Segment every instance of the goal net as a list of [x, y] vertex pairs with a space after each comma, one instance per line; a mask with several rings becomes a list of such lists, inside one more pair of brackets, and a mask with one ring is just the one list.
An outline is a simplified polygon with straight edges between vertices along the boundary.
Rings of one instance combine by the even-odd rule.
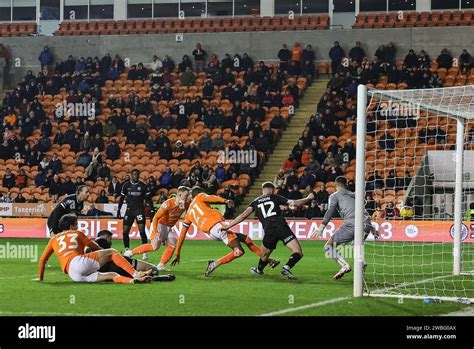
[[[375, 241], [372, 235], [362, 242], [362, 223], [363, 210], [359, 209], [356, 215], [355, 268], [354, 294], [375, 296], [409, 298], [433, 298], [443, 300], [474, 301], [474, 121], [474, 86], [411, 90], [373, 90], [360, 85], [358, 96], [357, 145], [356, 198], [357, 206], [366, 208], [381, 236]], [[363, 258], [369, 266], [362, 273]], [[359, 160], [365, 157], [365, 163]]]

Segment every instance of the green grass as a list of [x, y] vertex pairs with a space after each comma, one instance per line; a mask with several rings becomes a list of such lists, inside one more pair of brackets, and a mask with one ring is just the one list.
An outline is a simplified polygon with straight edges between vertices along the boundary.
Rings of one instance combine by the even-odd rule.
[[[365, 297], [356, 299], [352, 297], [353, 274], [349, 274], [340, 281], [335, 281], [332, 277], [339, 267], [333, 261], [324, 257], [322, 250], [322, 242], [303, 242], [304, 258], [293, 270], [298, 280], [288, 280], [282, 277], [277, 270], [268, 270], [264, 276], [251, 275], [248, 270], [257, 263], [257, 257], [249, 252], [241, 258], [219, 268], [208, 278], [203, 277], [207, 259], [216, 258], [228, 253], [228, 248], [216, 241], [187, 241], [183, 248], [182, 263], [173, 270], [177, 280], [169, 283], [157, 283], [141, 285], [121, 285], [109, 283], [95, 284], [75, 283], [61, 272], [56, 256], [51, 258], [51, 267], [47, 268], [44, 283], [31, 281], [37, 275], [37, 263], [24, 259], [0, 259], [0, 315], [130, 315], [175, 316], [205, 315], [216, 316], [228, 316], [259, 315], [339, 298], [344, 298], [334, 303], [284, 313], [290, 316], [305, 315], [347, 316], [352, 315], [386, 315], [407, 316], [444, 314], [465, 309], [466, 305], [450, 302], [424, 304], [422, 300], [405, 300], [400, 304], [398, 299]], [[47, 240], [31, 239], [1, 239], [0, 244], [36, 244], [40, 255]], [[290, 252], [280, 244], [273, 256], [286, 262]], [[151, 262], [157, 263], [163, 251], [150, 254]], [[381, 260], [377, 253], [375, 268], [369, 276], [380, 267]], [[121, 249], [121, 241], [115, 241], [115, 247]], [[71, 298], [76, 302], [71, 304]]]

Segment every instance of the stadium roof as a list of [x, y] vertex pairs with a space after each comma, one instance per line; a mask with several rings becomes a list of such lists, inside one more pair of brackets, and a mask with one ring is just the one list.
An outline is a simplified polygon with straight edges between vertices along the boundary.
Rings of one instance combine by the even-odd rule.
[[373, 96], [378, 96], [404, 102], [416, 104], [421, 109], [431, 113], [466, 119], [474, 119], [474, 85], [468, 85], [464, 86], [443, 88], [425, 89], [393, 90], [384, 90], [368, 89], [368, 95], [373, 94]]

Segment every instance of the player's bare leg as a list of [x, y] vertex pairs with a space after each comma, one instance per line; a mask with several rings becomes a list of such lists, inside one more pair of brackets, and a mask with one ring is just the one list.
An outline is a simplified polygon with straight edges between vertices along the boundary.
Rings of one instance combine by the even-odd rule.
[[223, 264], [229, 263], [230, 262], [235, 259], [239, 258], [245, 254], [245, 252], [242, 247], [238, 238], [236, 238], [228, 242], [228, 246], [232, 249], [232, 252], [231, 252], [226, 255], [215, 261], [211, 259], [208, 263], [208, 266], [206, 270], [204, 276], [208, 276], [218, 267]]
[[[250, 272], [254, 274], [260, 275], [264, 274], [264, 268], [268, 265], [270, 264], [271, 259], [269, 258], [273, 250], [269, 249], [264, 246], [262, 248], [262, 254], [259, 261], [258, 266], [257, 268], [254, 267], [250, 269]], [[276, 261], [278, 262], [277, 265], [280, 261]]]
[[[245, 243], [249, 249], [260, 257], [262, 257], [263, 253], [263, 249], [256, 245], [249, 236], [239, 233], [235, 233], [240, 242]], [[267, 263], [272, 269], [276, 267], [280, 262], [280, 261], [272, 259], [268, 259], [268, 263]]]
[[160, 271], [168, 271], [168, 269], [166, 265], [173, 255], [176, 248], [177, 241], [177, 237], [175, 233], [171, 233], [168, 238], [168, 239], [161, 244], [163, 244], [167, 246], [161, 257], [159, 264], [157, 265], [157, 269]]
[[334, 275], [334, 279], [338, 280], [342, 278], [347, 273], [351, 272], [351, 268], [349, 264], [337, 250], [337, 243], [334, 242], [332, 238], [331, 238], [325, 243], [324, 248], [325, 256], [334, 259], [341, 267], [341, 269]]
[[147, 271], [138, 271], [132, 267], [130, 263], [116, 250], [111, 248], [112, 249], [105, 249], [96, 251], [91, 253], [98, 257], [97, 258], [100, 267], [101, 267], [110, 262], [112, 262], [119, 267], [125, 271], [129, 274], [132, 275], [133, 279], [129, 278], [130, 280], [123, 279], [124, 277], [117, 275], [113, 281], [115, 282], [128, 283], [125, 281], [141, 282], [148, 281], [149, 277], [151, 274], [151, 270]]
[[[161, 245], [161, 241], [160, 241], [158, 236], [151, 241], [151, 243], [146, 243], [139, 246], [131, 250], [125, 251], [124, 256], [127, 257], [131, 258], [133, 256], [137, 254], [144, 254], [144, 257], [147, 252], [151, 252], [155, 251], [159, 249]], [[145, 260], [148, 258], [142, 258]]]
[[289, 279], [295, 279], [294, 275], [292, 274], [291, 270], [294, 266], [303, 256], [303, 254], [301, 246], [298, 240], [294, 239], [289, 242], [285, 245], [292, 251], [292, 253], [288, 261], [282, 268], [280, 271], [281, 274], [285, 276]]
[[[143, 224], [138, 224], [139, 232], [141, 237], [142, 245], [145, 244], [147, 244], [148, 240], [148, 238], [146, 234], [145, 225], [145, 224], [141, 223]], [[144, 252], [142, 258], [143, 260], [147, 260], [148, 258], [148, 256], [146, 252]]]

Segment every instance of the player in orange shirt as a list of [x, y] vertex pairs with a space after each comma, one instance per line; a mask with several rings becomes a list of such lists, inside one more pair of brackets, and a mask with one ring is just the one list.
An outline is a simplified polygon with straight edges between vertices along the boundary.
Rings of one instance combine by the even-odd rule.
[[171, 198], [165, 201], [154, 216], [151, 225], [151, 235], [150, 237], [151, 243], [141, 245], [130, 251], [125, 251], [124, 256], [129, 258], [136, 254], [142, 254], [144, 253], [158, 250], [161, 245], [167, 245], [167, 248], [163, 254], [161, 259], [157, 267], [158, 270], [166, 270], [165, 264], [170, 260], [176, 247], [177, 235], [172, 229], [173, 227], [183, 214], [189, 207], [189, 197], [190, 189], [185, 186], [180, 186], [177, 191], [177, 194], [175, 198]]
[[[61, 268], [73, 281], [80, 282], [99, 282], [111, 280], [116, 283], [138, 283], [151, 281], [150, 275], [152, 270], [144, 272], [139, 272], [132, 267], [130, 263], [114, 249], [100, 249], [99, 245], [85, 236], [82, 232], [77, 230], [77, 216], [74, 214], [66, 214], [60, 219], [59, 226], [62, 232], [53, 236], [43, 252], [39, 262], [39, 272], [38, 281], [42, 281], [44, 277], [44, 271], [46, 263], [52, 254], [55, 253], [59, 260]], [[114, 272], [101, 273], [97, 272], [100, 268], [111, 261], [134, 277], [133, 278], [122, 276]], [[87, 246], [94, 252], [86, 253], [84, 251]]]
[[[251, 251], [262, 257], [262, 251], [260, 247], [254, 244], [252, 240], [246, 235], [229, 231], [221, 231], [221, 228], [225, 226], [225, 218], [216, 210], [209, 206], [214, 203], [224, 203], [231, 207], [234, 205], [233, 201], [222, 198], [218, 196], [206, 194], [203, 188], [197, 187], [191, 188], [192, 201], [182, 224], [176, 250], [176, 256], [172, 263], [173, 266], [179, 263], [182, 245], [191, 223], [208, 235], [214, 240], [221, 240], [233, 251], [217, 260], [210, 260], [204, 275], [208, 276], [218, 267], [244, 255], [244, 251], [242, 247], [241, 242], [245, 243]], [[274, 260], [269, 260], [269, 264], [273, 269], [281, 262]]]

